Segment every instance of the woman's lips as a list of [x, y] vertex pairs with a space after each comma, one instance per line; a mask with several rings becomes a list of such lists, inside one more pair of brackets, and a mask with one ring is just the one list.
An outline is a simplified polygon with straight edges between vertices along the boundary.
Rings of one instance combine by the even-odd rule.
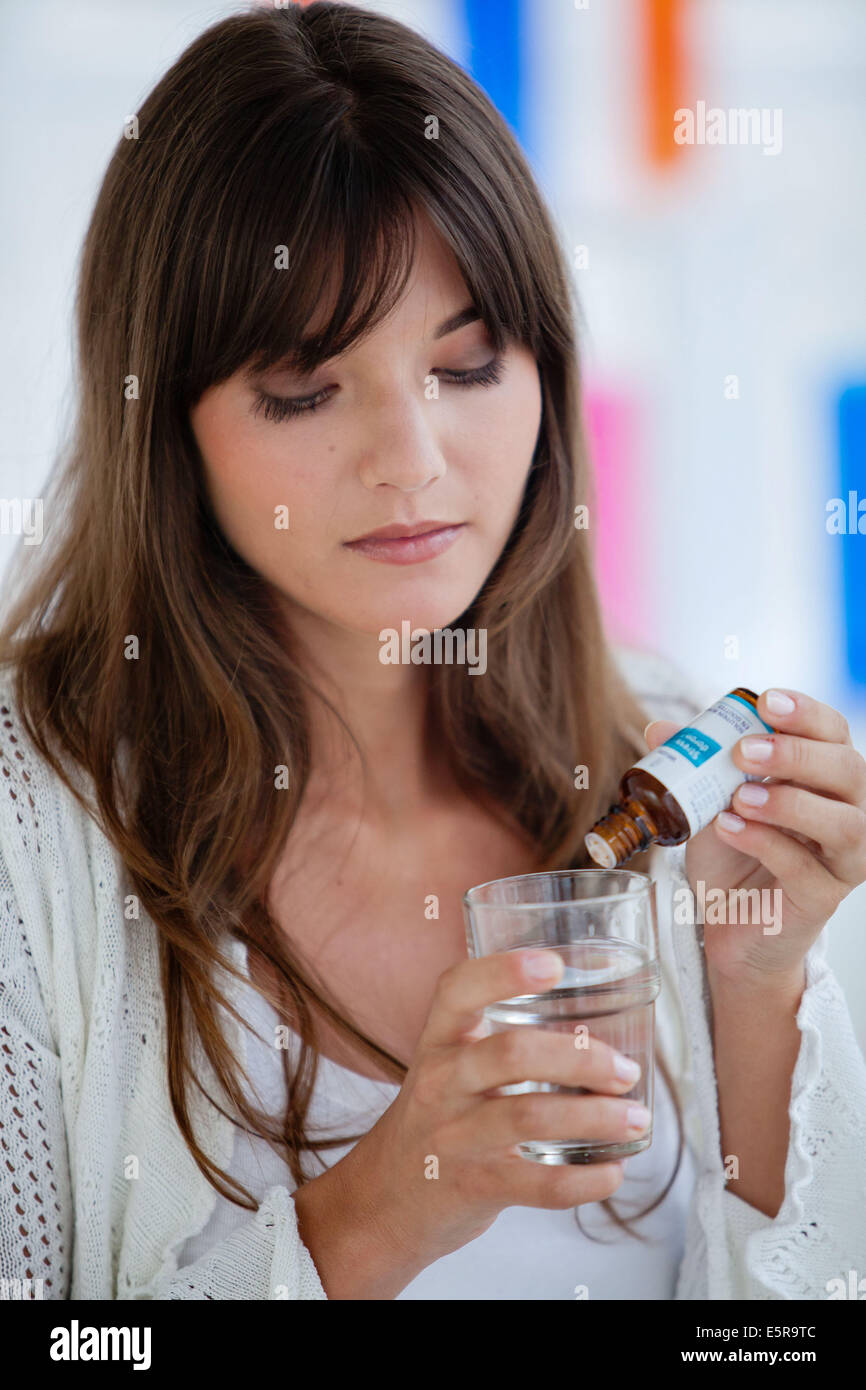
[[438, 556], [450, 547], [465, 527], [465, 523], [446, 526], [410, 537], [387, 538], [372, 536], [344, 543], [347, 548], [378, 562], [401, 565], [416, 564]]

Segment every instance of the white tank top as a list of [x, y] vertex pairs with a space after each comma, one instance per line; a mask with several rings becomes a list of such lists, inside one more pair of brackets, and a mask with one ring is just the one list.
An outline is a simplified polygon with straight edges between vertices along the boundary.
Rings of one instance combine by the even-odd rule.
[[[584, 1235], [576, 1224], [575, 1209], [555, 1210], [521, 1206], [506, 1207], [482, 1235], [428, 1266], [396, 1296], [401, 1299], [505, 1300], [549, 1299], [672, 1299], [684, 1244], [686, 1216], [696, 1177], [691, 1155], [686, 1145], [677, 1178], [661, 1205], [634, 1224], [643, 1241], [620, 1230], [598, 1202], [578, 1207]], [[399, 1085], [365, 1077], [321, 1056], [307, 1121], [318, 1137], [326, 1125], [328, 1135], [366, 1133], [398, 1094]], [[647, 1205], [664, 1188], [674, 1167], [677, 1137], [675, 1110], [657, 1068], [653, 1140], [649, 1149], [626, 1160], [625, 1179], [612, 1200], [626, 1218]], [[246, 1032], [247, 1070], [267, 1114], [279, 1114], [286, 1101], [282, 1059], [272, 1040], [279, 1016], [254, 988], [247, 986], [247, 1019], [264, 1041]], [[261, 1202], [267, 1189], [280, 1183], [293, 1192], [296, 1185], [284, 1160], [264, 1141], [236, 1128], [230, 1172]], [[204, 1229], [184, 1242], [178, 1254], [179, 1268], [185, 1268], [254, 1214], [217, 1194], [216, 1204]], [[322, 1151], [322, 1161], [329, 1167], [352, 1149], [352, 1144]], [[303, 1172], [313, 1178], [324, 1169], [310, 1153], [302, 1155]], [[300, 1039], [291, 1034], [293, 1060], [299, 1055]]]

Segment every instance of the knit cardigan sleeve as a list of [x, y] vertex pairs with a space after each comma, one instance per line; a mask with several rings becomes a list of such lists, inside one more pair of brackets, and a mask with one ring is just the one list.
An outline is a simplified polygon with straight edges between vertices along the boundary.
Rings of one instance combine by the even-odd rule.
[[152, 1297], [171, 1300], [268, 1300], [291, 1299], [306, 1300], [327, 1298], [311, 1256], [300, 1238], [293, 1197], [284, 1185], [269, 1188], [254, 1217], [203, 1254], [198, 1261], [165, 1277], [155, 1288]]
[[[204, 1222], [214, 1194], [197, 1169], [172, 1118], [164, 1084], [164, 1030], [152, 923], [134, 934], [123, 930], [115, 856], [107, 840], [32, 747], [18, 718], [10, 689], [5, 682], [0, 689], [0, 1272], [4, 1296], [51, 1299], [326, 1299], [315, 1265], [300, 1237], [292, 1195], [285, 1186], [271, 1187], [251, 1218], [188, 1268], [177, 1269], [174, 1253], [186, 1232]], [[200, 1105], [195, 1128], [208, 1149], [225, 1163], [233, 1130], [213, 1107]]]
[[[862, 1271], [866, 1249], [866, 1063], [858, 1045], [843, 990], [826, 960], [826, 926], [805, 957], [806, 984], [796, 1016], [801, 1042], [791, 1081], [789, 1146], [786, 1159], [784, 1199], [775, 1217], [769, 1217], [740, 1198], [725, 1179], [711, 1029], [711, 1014], [701, 925], [676, 925], [675, 905], [691, 905], [679, 918], [696, 922], [695, 899], [685, 872], [686, 845], [654, 850], [659, 896], [660, 931], [666, 936], [675, 974], [681, 1027], [685, 1036], [685, 1060], [678, 1078], [687, 1129], [695, 1153], [697, 1177], [688, 1215], [685, 1248], [674, 1297], [684, 1300], [801, 1300], [827, 1298], [835, 1280], [848, 1285], [850, 1270]], [[680, 671], [650, 655], [620, 649], [622, 668], [651, 716], [684, 722], [708, 704], [693, 693]]]
[[[11, 1280], [18, 1296], [40, 1296], [46, 1299], [85, 1298], [89, 1280], [86, 1268], [73, 1287], [71, 1258], [76, 1221], [80, 1222], [77, 1260], [84, 1259], [93, 1230], [85, 1223], [104, 1220], [95, 1210], [85, 1174], [74, 1195], [71, 1182], [61, 1061], [52, 1017], [54, 1001], [43, 989], [39, 978], [47, 979], [51, 968], [38, 932], [29, 932], [14, 894], [5, 856], [0, 855], [0, 1049], [3, 1062], [0, 1104], [0, 1277]], [[269, 1189], [254, 1216], [191, 1266], [156, 1276], [150, 1288], [115, 1290], [111, 1296], [162, 1299], [322, 1299], [326, 1297], [310, 1254], [299, 1237], [293, 1197], [284, 1186]]]
[[[51, 964], [41, 933], [29, 931], [12, 882], [6, 846], [0, 841], [0, 1277], [11, 1282], [4, 1296], [61, 1299], [69, 1297], [73, 1235], [73, 1204], [61, 1092], [61, 1066], [51, 1014], [40, 981], [49, 975]], [[18, 798], [3, 761], [2, 796]]]
[[[773, 1219], [738, 1197], [725, 1176], [702, 946], [702, 928], [674, 927], [673, 941], [695, 1074], [693, 1125], [702, 1138], [698, 1149], [697, 1178], [688, 1219], [686, 1244], [676, 1294], [679, 1299], [809, 1300], [827, 1298], [837, 1279], [848, 1285], [849, 1271], [862, 1269], [866, 1244], [866, 1167], [862, 1158], [866, 1141], [866, 1062], [858, 1044], [842, 988], [826, 960], [826, 927], [805, 956], [806, 983], [797, 1014], [800, 1044], [791, 1082], [788, 1149], [785, 1166], [783, 1202]], [[675, 860], [669, 870], [672, 890], [691, 893], [683, 866], [685, 846], [665, 852]]]

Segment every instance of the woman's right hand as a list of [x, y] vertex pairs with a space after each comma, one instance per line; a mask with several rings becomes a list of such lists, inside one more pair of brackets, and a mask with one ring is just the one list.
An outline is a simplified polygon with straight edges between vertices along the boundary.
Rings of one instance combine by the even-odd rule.
[[[523, 1158], [516, 1145], [535, 1139], [593, 1139], [626, 1142], [646, 1130], [648, 1122], [630, 1128], [628, 1112], [635, 1102], [617, 1098], [634, 1087], [636, 1076], [620, 1078], [615, 1072], [616, 1051], [591, 1036], [586, 1047], [576, 1047], [573, 1033], [528, 1026], [483, 1037], [484, 1007], [497, 1001], [552, 988], [562, 974], [563, 960], [553, 950], [503, 952], [461, 962], [440, 975], [428, 1017], [400, 1093], [375, 1125], [330, 1172], [342, 1185], [341, 1211], [365, 1213], [368, 1234], [394, 1269], [391, 1297], [427, 1265], [484, 1233], [504, 1207], [516, 1205], [563, 1209], [611, 1197], [624, 1180], [621, 1161], [582, 1165], [548, 1165]], [[491, 1095], [497, 1088], [528, 1081], [585, 1087], [596, 1094], [575, 1096], [549, 1092]], [[553, 971], [542, 978], [528, 974], [532, 956]]]

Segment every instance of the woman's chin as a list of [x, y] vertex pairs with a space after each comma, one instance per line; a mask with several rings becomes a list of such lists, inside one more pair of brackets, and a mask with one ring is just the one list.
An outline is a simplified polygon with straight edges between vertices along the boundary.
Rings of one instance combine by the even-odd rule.
[[364, 629], [381, 640], [394, 635], [401, 639], [439, 630], [455, 629], [472, 600], [470, 595], [461, 604], [444, 606], [440, 603], [408, 607], [398, 610], [389, 607], [368, 626], [365, 622]]

